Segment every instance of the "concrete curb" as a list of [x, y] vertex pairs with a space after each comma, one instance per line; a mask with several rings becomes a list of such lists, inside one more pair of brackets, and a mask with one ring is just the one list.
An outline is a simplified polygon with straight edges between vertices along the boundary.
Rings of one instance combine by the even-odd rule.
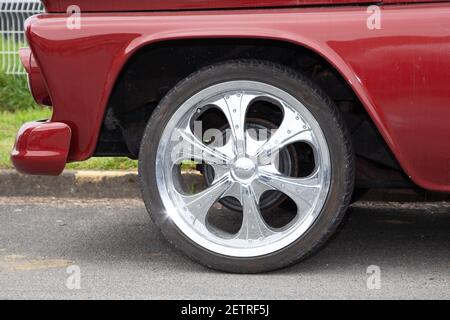
[[[0, 170], [0, 196], [13, 196], [18, 197], [22, 196], [45, 197], [78, 198], [140, 198], [141, 194], [139, 188], [137, 171], [75, 171], [67, 170], [61, 175], [57, 177], [23, 175], [18, 173], [14, 170]], [[445, 194], [425, 193], [419, 193], [409, 190], [372, 190], [363, 196], [360, 200], [367, 201], [385, 201], [402, 202], [425, 201], [450, 201], [450, 195]], [[197, 174], [183, 174], [182, 182], [185, 190], [200, 189], [203, 184], [203, 177]]]
[[[42, 197], [97, 198], [140, 198], [141, 194], [138, 181], [138, 175], [136, 171], [78, 171], [70, 170], [64, 171], [61, 175], [56, 177], [25, 175], [21, 174], [14, 170], [0, 170], [0, 196], [13, 196], [17, 197], [24, 196]], [[203, 176], [191, 173], [189, 174], [183, 174], [182, 182], [184, 190], [200, 189], [203, 184]]]
[[23, 175], [13, 170], [0, 170], [0, 196], [20, 196], [67, 197], [90, 198], [129, 198], [140, 197], [137, 172], [127, 171], [64, 171], [62, 175], [56, 177], [40, 176]]

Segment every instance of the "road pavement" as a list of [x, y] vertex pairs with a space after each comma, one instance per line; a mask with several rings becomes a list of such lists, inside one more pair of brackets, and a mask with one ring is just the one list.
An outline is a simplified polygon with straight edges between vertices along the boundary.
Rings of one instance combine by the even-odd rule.
[[0, 197], [0, 299], [113, 299], [362, 299], [450, 299], [450, 203], [414, 204], [376, 203], [358, 203], [349, 210], [348, 218], [337, 236], [320, 252], [308, 260], [287, 269], [266, 274], [252, 275], [227, 274], [207, 269], [193, 262], [169, 246], [151, 221], [140, 199], [73, 199]]

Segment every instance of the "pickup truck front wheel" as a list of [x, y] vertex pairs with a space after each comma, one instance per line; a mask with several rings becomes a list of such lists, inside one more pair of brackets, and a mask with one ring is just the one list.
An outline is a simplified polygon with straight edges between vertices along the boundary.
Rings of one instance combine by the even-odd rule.
[[150, 119], [142, 140], [139, 161], [140, 183], [145, 204], [152, 218], [169, 242], [195, 260], [209, 267], [230, 272], [249, 273], [269, 271], [293, 264], [313, 253], [333, 234], [343, 217], [351, 197], [354, 175], [354, 161], [350, 138], [340, 114], [331, 100], [307, 78], [283, 66], [262, 61], [244, 60], [221, 63], [207, 67], [191, 75], [173, 88], [160, 103]]

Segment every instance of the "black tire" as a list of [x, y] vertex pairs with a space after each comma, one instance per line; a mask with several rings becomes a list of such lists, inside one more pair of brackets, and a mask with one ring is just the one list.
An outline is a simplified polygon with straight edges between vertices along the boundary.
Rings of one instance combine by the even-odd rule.
[[[152, 219], [170, 243], [194, 260], [211, 268], [236, 273], [254, 273], [270, 271], [294, 264], [316, 252], [330, 237], [337, 229], [346, 211], [352, 195], [354, 184], [354, 156], [350, 136], [341, 115], [332, 101], [317, 86], [304, 76], [288, 68], [270, 62], [250, 60], [239, 60], [226, 62], [206, 67], [184, 79], [166, 95], [152, 115], [143, 137], [139, 157], [139, 173], [141, 189], [144, 201]], [[221, 255], [202, 248], [185, 236], [167, 216], [156, 186], [155, 173], [155, 159], [161, 135], [166, 125], [173, 114], [188, 98], [207, 87], [219, 83], [234, 80], [252, 80], [266, 83], [286, 91], [303, 103], [317, 120], [325, 136], [330, 152], [332, 173], [331, 184], [327, 198], [321, 212], [311, 227], [298, 239], [285, 248], [271, 254], [250, 258], [239, 258]]]

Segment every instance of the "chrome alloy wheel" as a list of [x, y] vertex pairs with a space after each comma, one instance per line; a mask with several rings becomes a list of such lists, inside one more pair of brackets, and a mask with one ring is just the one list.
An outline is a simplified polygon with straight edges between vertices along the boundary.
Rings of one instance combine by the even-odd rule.
[[[234, 257], [256, 257], [276, 252], [297, 240], [309, 229], [319, 215], [326, 201], [331, 179], [331, 169], [329, 149], [323, 133], [317, 121], [304, 105], [290, 94], [276, 87], [256, 81], [230, 81], [211, 86], [195, 94], [181, 105], [166, 125], [157, 149], [155, 171], [158, 190], [167, 215], [188, 238], [203, 247], [218, 254]], [[246, 129], [246, 114], [250, 105], [258, 100], [267, 101], [280, 107], [282, 114], [282, 120], [275, 132], [263, 140], [255, 139]], [[315, 167], [309, 175], [304, 177], [293, 177], [282, 174], [277, 168], [275, 155], [283, 148], [297, 142], [305, 143], [313, 150]], [[279, 190], [296, 204], [296, 216], [287, 224], [280, 228], [271, 227], [262, 216], [259, 206], [260, 200], [265, 191]], [[203, 111], [210, 108], [216, 108], [224, 114], [228, 123], [230, 138], [221, 146], [205, 143], [202, 138], [195, 134], [193, 123]], [[237, 233], [219, 232], [209, 225], [207, 217], [209, 211], [215, 202], [226, 197], [232, 197], [238, 200], [242, 206], [242, 222]], [[214, 181], [206, 189], [194, 194], [187, 194], [180, 189], [180, 175], [174, 174], [175, 169], [183, 160], [193, 160], [207, 164], [214, 169]], [[181, 144], [183, 152], [179, 152]]]

